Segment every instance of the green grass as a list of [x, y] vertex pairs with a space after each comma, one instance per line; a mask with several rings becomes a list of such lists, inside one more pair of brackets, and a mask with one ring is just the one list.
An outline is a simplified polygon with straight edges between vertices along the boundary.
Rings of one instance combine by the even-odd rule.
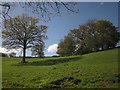
[[28, 63], [24, 64], [20, 64], [21, 58], [3, 58], [2, 61], [2, 82], [3, 88], [118, 88], [118, 84], [120, 83], [120, 73], [118, 73], [118, 63], [120, 63], [118, 60], [118, 50], [120, 50], [119, 48], [117, 48], [113, 49], [104, 51], [96, 52], [80, 56], [61, 57], [47, 58], [40, 58], [42, 59], [36, 58], [29, 58], [27, 59]]

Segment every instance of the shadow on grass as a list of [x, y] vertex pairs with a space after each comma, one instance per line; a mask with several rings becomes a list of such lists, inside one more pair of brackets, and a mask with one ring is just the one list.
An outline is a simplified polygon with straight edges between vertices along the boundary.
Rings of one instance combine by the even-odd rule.
[[49, 88], [53, 89], [64, 88], [71, 88], [76, 85], [82, 82], [81, 81], [80, 79], [76, 79], [73, 77], [65, 77], [60, 79], [59, 79], [55, 81], [51, 81], [53, 82], [46, 84], [48, 85], [43, 86], [43, 88]]
[[23, 63], [14, 64], [14, 66], [46, 66], [53, 65], [57, 64], [62, 63], [73, 61], [79, 60], [81, 57], [79, 57], [81, 56], [77, 57], [63, 58], [57, 58], [53, 59], [55, 58], [46, 60], [42, 61], [44, 60], [40, 61], [35, 61], [31, 62]]

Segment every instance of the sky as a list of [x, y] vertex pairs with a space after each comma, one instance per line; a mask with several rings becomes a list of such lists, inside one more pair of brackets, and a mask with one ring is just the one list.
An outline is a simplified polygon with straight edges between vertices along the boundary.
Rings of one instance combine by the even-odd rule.
[[[117, 3], [98, 3], [92, 2], [90, 3], [86, 2], [88, 3], [84, 2], [86, 3], [79, 3], [78, 6], [79, 10], [80, 10], [78, 14], [74, 13], [69, 13], [71, 14], [66, 13], [66, 11], [63, 12], [61, 16], [62, 17], [56, 17], [54, 18], [45, 25], [48, 25], [49, 27], [47, 33], [49, 39], [47, 40], [46, 41], [46, 48], [47, 48], [51, 45], [58, 44], [61, 38], [62, 40], [66, 34], [67, 35], [70, 30], [76, 28], [85, 23], [89, 20], [92, 19], [105, 19], [110, 21], [116, 26], [118, 26], [118, 7]], [[52, 55], [56, 53], [50, 53], [46, 51], [48, 50], [45, 50], [45, 55]]]
[[[63, 9], [61, 14], [60, 16], [56, 16], [51, 19], [51, 20], [47, 22], [41, 21], [40, 23], [44, 24], [44, 25], [48, 26], [47, 33], [45, 34], [49, 37], [48, 38], [45, 42], [45, 52], [44, 50], [45, 56], [49, 56], [56, 55], [57, 48], [58, 44], [62, 38], [63, 40], [64, 38], [64, 36], [68, 34], [69, 31], [75, 28], [76, 28], [80, 27], [78, 26], [84, 24], [89, 20], [94, 19], [100, 20], [101, 19], [105, 19], [111, 21], [117, 28], [118, 26], [118, 3], [116, 2], [78, 2], [77, 6], [75, 7], [79, 8], [79, 13], [69, 13], [64, 9]], [[14, 16], [17, 15], [18, 15], [24, 12], [23, 10], [18, 7], [15, 11], [10, 14]], [[30, 50], [27, 50], [27, 56], [30, 56], [31, 54]], [[21, 54], [21, 53], [18, 49], [19, 53], [20, 56]], [[2, 50], [1, 48], [0, 50]]]

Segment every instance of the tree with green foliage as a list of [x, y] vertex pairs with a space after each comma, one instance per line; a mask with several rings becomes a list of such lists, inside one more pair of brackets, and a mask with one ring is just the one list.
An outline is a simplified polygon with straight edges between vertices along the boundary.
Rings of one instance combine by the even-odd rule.
[[74, 55], [74, 51], [75, 45], [74, 39], [71, 35], [67, 34], [69, 35], [65, 36], [64, 40], [61, 40], [58, 46], [58, 50], [57, 53], [61, 56], [67, 56]]
[[[66, 44], [66, 43], [63, 42], [62, 45], [61, 47], [62, 47], [65, 45], [66, 45], [66, 49], [67, 48], [70, 48], [74, 54], [82, 54], [89, 53], [95, 51], [97, 51], [101, 49], [102, 50], [106, 49], [113, 48], [115, 47], [117, 43], [120, 39], [119, 33], [116, 28], [110, 21], [104, 20], [89, 20], [86, 24], [82, 25], [79, 26], [79, 28], [71, 30], [70, 31], [68, 35], [71, 35], [73, 40], [75, 41], [73, 42], [72, 40], [71, 43], [74, 43], [74, 47], [75, 45], [74, 49], [72, 49], [67, 45]], [[64, 48], [61, 48], [63, 52], [64, 51], [68, 51], [66, 50], [64, 50]], [[61, 44], [59, 44], [58, 47], [60, 47]], [[62, 41], [66, 40], [68, 40], [64, 38], [64, 40]], [[64, 53], [63, 55], [65, 55]], [[59, 49], [58, 50], [60, 51]]]
[[[95, 22], [97, 21], [95, 20], [90, 20], [83, 26], [86, 27], [85, 33], [84, 40], [85, 43], [87, 48], [88, 48], [88, 52], [97, 51], [99, 50], [99, 34], [97, 30]], [[81, 27], [80, 26], [80, 28], [81, 28]]]
[[[25, 14], [21, 15], [23, 16], [17, 16], [13, 18], [5, 20], [4, 23], [4, 27], [5, 27], [2, 32], [3, 44], [6, 48], [22, 48], [23, 50], [23, 54], [22, 63], [24, 63], [27, 61], [25, 60], [26, 54], [26, 49], [34, 46], [39, 41], [41, 36], [41, 32], [42, 30], [46, 30], [47, 28], [48, 27], [43, 25], [41, 26], [38, 25], [38, 20], [39, 20], [38, 18], [34, 18], [29, 16]], [[43, 27], [45, 28], [40, 28]]]
[[48, 27], [44, 26], [39, 27], [41, 28], [41, 31], [39, 31], [39, 37], [38, 35], [39, 39], [38, 42], [36, 42], [34, 46], [31, 48], [32, 54], [33, 55], [37, 56], [38, 57], [44, 57], [44, 51], [43, 53], [45, 46], [45, 42], [43, 41], [47, 39], [46, 32], [46, 28]]
[[96, 24], [97, 30], [99, 34], [99, 43], [101, 47], [100, 47], [102, 50], [112, 48], [114, 48], [119, 40], [120, 40], [119, 37], [119, 33], [116, 28], [110, 21], [106, 20], [99, 20], [94, 24]]
[[70, 30], [69, 34], [74, 38], [75, 46], [74, 50], [75, 48], [74, 52], [75, 50], [75, 54], [81, 54], [86, 51], [85, 50], [86, 45], [84, 41], [85, 37], [84, 39], [85, 35], [85, 33], [86, 27], [83, 25], [80, 26], [81, 28]]
[[31, 50], [32, 52], [32, 56], [35, 56], [40, 57], [38, 58], [44, 57], [44, 53], [43, 50], [44, 52], [44, 47], [45, 47], [43, 43], [39, 43], [39, 44], [34, 45]]

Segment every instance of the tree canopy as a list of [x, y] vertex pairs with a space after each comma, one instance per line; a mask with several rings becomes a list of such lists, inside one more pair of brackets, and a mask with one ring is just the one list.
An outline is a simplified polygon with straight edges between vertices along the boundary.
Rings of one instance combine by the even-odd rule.
[[34, 18], [29, 16], [25, 14], [21, 15], [23, 16], [17, 16], [11, 19], [5, 20], [4, 23], [5, 28], [3, 29], [2, 34], [3, 42], [3, 46], [7, 47], [8, 48], [22, 48], [23, 50], [23, 57], [22, 61], [24, 64], [26, 55], [26, 50], [27, 48], [31, 48], [37, 44], [38, 44], [38, 42], [43, 40], [42, 37], [45, 37], [45, 34], [42, 33], [44, 33], [43, 31], [47, 29], [47, 26], [43, 25], [39, 26], [38, 23], [39, 18], [38, 20], [38, 18]]
[[[57, 53], [61, 55], [61, 56], [65, 56], [74, 55], [75, 42], [74, 41], [73, 37], [70, 35], [66, 36], [65, 36], [64, 40], [61, 40], [60, 44], [59, 42]], [[62, 48], [62, 49], [61, 50], [61, 48]]]
[[34, 55], [38, 57], [44, 57], [44, 51], [43, 53], [45, 46], [45, 44], [44, 39], [45, 41], [48, 37], [46, 35], [46, 26], [42, 26], [41, 29], [41, 31], [39, 31], [39, 39], [31, 49], [32, 53], [32, 55]]
[[[116, 46], [117, 42], [119, 42], [120, 39], [119, 34], [120, 34], [117, 30], [117, 29], [110, 21], [106, 20], [89, 20], [88, 22], [83, 25], [80, 25], [79, 28], [71, 30], [70, 31], [67, 36], [63, 39], [65, 40], [60, 41], [60, 42], [58, 46], [58, 54], [62, 56], [64, 55], [64, 56], [68, 55], [68, 54], [62, 54], [63, 52], [61, 51], [67, 51], [66, 48], [70, 49], [69, 51], [72, 52], [74, 52], [74, 54], [78, 54], [76, 55], [82, 54], [89, 53], [94, 51], [103, 50], [111, 48], [114, 48]], [[70, 36], [72, 37], [72, 40], [71, 41], [66, 39], [66, 38], [67, 37]], [[74, 43], [74, 47], [70, 46], [73, 45], [70, 43]], [[73, 55], [73, 53], [70, 53], [69, 55]], [[68, 44], [68, 46], [65, 45]], [[65, 48], [63, 48], [64, 46]]]

